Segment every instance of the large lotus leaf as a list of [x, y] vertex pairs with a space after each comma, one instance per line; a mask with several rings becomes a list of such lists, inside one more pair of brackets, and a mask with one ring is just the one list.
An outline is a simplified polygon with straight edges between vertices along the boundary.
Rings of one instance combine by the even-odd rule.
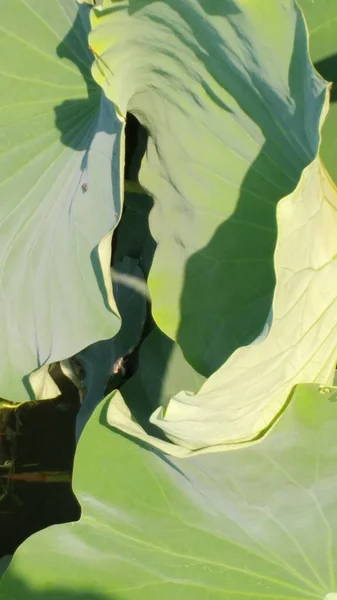
[[337, 526], [336, 500], [337, 488], [336, 460], [337, 390], [320, 390], [314, 385], [299, 387], [286, 411], [266, 436], [250, 446], [223, 454], [196, 456], [187, 460], [167, 459], [111, 431], [105, 424], [105, 409], [97, 409], [85, 429], [77, 450], [74, 487], [83, 508], [80, 522], [51, 527], [31, 537], [18, 550], [0, 585], [0, 598], [4, 600], [66, 600], [79, 597], [92, 600], [148, 600], [182, 598], [186, 600], [250, 600], [335, 600], [337, 592], [336, 576]]
[[[119, 320], [111, 289], [110, 266], [110, 235], [119, 217], [121, 204], [119, 174], [122, 122], [116, 118], [114, 108], [91, 78], [90, 70], [92, 59], [87, 46], [88, 7], [79, 8], [75, 0], [30, 0], [26, 2], [12, 0], [1, 4], [0, 33], [0, 187], [1, 200], [0, 223], [0, 262], [1, 280], [0, 325], [0, 396], [20, 402], [34, 396], [34, 380], [28, 381], [29, 374], [42, 366], [74, 354], [94, 341], [114, 335], [119, 328]], [[40, 384], [40, 398], [48, 395], [46, 386]]]
[[330, 110], [322, 130], [322, 141], [320, 151], [321, 157], [332, 178], [337, 184], [337, 141], [336, 137], [337, 125], [337, 8], [335, 0], [319, 0], [319, 2], [311, 0], [297, 0], [304, 13], [309, 31], [309, 45], [311, 58], [320, 74], [327, 80], [332, 83], [330, 94], [331, 100]]
[[179, 343], [188, 361], [201, 373], [207, 376], [220, 366], [239, 347], [252, 342], [264, 327], [271, 307], [275, 282], [273, 258], [277, 232], [276, 219], [276, 203], [296, 187], [303, 169], [317, 154], [320, 116], [327, 86], [312, 67], [307, 54], [307, 36], [302, 14], [293, 0], [272, 2], [237, 0], [171, 0], [167, 1], [135, 0], [116, 2], [104, 0], [102, 11], [92, 10], [89, 43], [95, 55], [93, 75], [124, 116], [128, 109], [149, 131], [148, 149], [140, 172], [140, 182], [153, 196], [155, 204], [150, 216], [150, 227], [158, 246], [149, 278], [154, 318], [161, 329]]
[[[254, 439], [268, 426], [282, 409], [294, 385], [304, 382], [333, 383], [337, 353], [337, 193], [317, 158], [304, 172], [298, 187], [292, 194], [281, 201], [278, 207], [278, 242], [275, 254], [275, 263], [277, 283], [273, 307], [273, 317], [270, 331], [253, 345], [237, 350], [224, 365], [207, 380], [196, 395], [192, 389], [173, 396], [166, 406], [156, 408], [150, 419], [151, 423], [161, 428], [166, 436], [177, 444], [177, 448], [170, 445], [167, 451], [184, 455], [188, 449], [204, 452], [228, 449], [228, 444], [239, 443]], [[137, 432], [119, 395], [111, 405], [110, 421], [129, 433], [132, 425], [133, 433], [144, 439], [144, 432]], [[161, 448], [161, 442], [152, 439], [151, 443]]]

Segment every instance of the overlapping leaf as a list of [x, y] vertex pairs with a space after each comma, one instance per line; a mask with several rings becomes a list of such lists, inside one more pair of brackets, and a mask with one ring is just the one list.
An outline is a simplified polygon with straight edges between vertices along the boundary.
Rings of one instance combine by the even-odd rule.
[[83, 514], [79, 523], [54, 526], [33, 536], [20, 547], [1, 583], [0, 598], [4, 600], [49, 600], [81, 597], [96, 600], [155, 600], [159, 596], [164, 600], [181, 597], [185, 600], [252, 600], [332, 600], [337, 592], [336, 576], [337, 522], [335, 503], [337, 489], [335, 432], [337, 426], [336, 389], [326, 390], [313, 385], [300, 387], [283, 415], [266, 437], [249, 447], [219, 455], [196, 456], [188, 460], [166, 459], [111, 431], [105, 424], [105, 409], [97, 408], [79, 442], [75, 466], [75, 490], [83, 506]]
[[[150, 218], [151, 230], [158, 244], [149, 278], [154, 317], [163, 331], [177, 340], [187, 361], [197, 370], [206, 374], [219, 367], [196, 395], [186, 386], [163, 407], [159, 396], [151, 422], [179, 447], [168, 446], [172, 453], [226, 449], [228, 444], [249, 441], [270, 425], [284, 405], [294, 385], [300, 382], [331, 382], [337, 354], [335, 330], [337, 325], [336, 255], [337, 251], [336, 193], [318, 159], [319, 130], [328, 109], [326, 86], [315, 72], [308, 56], [306, 28], [299, 10], [291, 0], [268, 5], [268, 29], [259, 3], [229, 2], [214, 6], [200, 1], [157, 3], [135, 0], [113, 4], [106, 0], [102, 11], [93, 14], [90, 42], [96, 56], [94, 75], [122, 113], [132, 110], [149, 130], [150, 136], [147, 155], [142, 164], [141, 182], [154, 195], [155, 205]], [[116, 393], [109, 412], [110, 423], [147, 440]], [[274, 268], [277, 280], [274, 298]], [[278, 235], [275, 257], [276, 223]]]
[[161, 329], [179, 343], [187, 360], [203, 375], [208, 375], [221, 365], [239, 347], [253, 341], [264, 327], [271, 307], [275, 281], [273, 258], [276, 239], [276, 206], [278, 201], [296, 187], [303, 169], [317, 155], [318, 125], [325, 94], [325, 85], [311, 66], [307, 54], [306, 31], [300, 12], [292, 0], [266, 3], [229, 0], [223, 2], [198, 0], [155, 2], [148, 0], [124, 0], [117, 3], [105, 0], [101, 11], [92, 11], [90, 43], [96, 58], [93, 75], [124, 116], [127, 110], [135, 114], [150, 134], [147, 152], [140, 173], [140, 182], [154, 196], [155, 203], [150, 220], [151, 231], [158, 244], [149, 279], [154, 318]]
[[0, 318], [1, 340], [0, 395], [15, 401], [22, 401], [34, 396], [34, 386], [39, 385], [39, 397], [54, 396], [56, 391], [34, 377], [29, 382], [29, 374], [44, 365], [70, 356], [94, 341], [114, 335], [119, 328], [119, 319], [111, 291], [110, 266], [110, 236], [119, 218], [121, 205], [119, 179], [121, 122], [116, 118], [114, 109], [91, 79], [90, 70], [92, 59], [87, 43], [88, 23], [87, 6], [79, 8], [75, 0], [23, 1], [1, 2], [0, 13], [0, 191], [1, 199], [0, 222], [0, 273], [1, 285]]
[[260, 343], [238, 350], [215, 374], [210, 377], [195, 396], [190, 392], [183, 392], [172, 398], [166, 409], [159, 408], [150, 419], [154, 424], [161, 427], [172, 440], [184, 447], [197, 450], [204, 448], [245, 441], [256, 437], [272, 420], [282, 408], [295, 384], [303, 382], [332, 383], [334, 375], [337, 351], [336, 339], [337, 323], [337, 193], [318, 160], [305, 170], [300, 184], [294, 193], [280, 203], [278, 211], [279, 235], [275, 258], [277, 285], [273, 308], [273, 322], [268, 336]]

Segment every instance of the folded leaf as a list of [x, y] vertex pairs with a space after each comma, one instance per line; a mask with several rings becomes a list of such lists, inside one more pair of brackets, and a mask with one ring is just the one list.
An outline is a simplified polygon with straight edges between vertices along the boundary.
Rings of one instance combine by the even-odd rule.
[[148, 214], [152, 205], [151, 199], [143, 193], [142, 195], [126, 192], [124, 197], [123, 214], [116, 233], [114, 242], [112, 275], [114, 296], [116, 300], [122, 323], [117, 335], [110, 339], [99, 341], [80, 352], [76, 357], [80, 362], [85, 373], [83, 402], [76, 421], [76, 433], [78, 437], [92, 412], [96, 406], [104, 397], [108, 380], [114, 376], [113, 368], [117, 361], [130, 354], [140, 342], [143, 335], [148, 309], [148, 290], [146, 285], [145, 278], [148, 274], [155, 246], [155, 242], [150, 234], [148, 226]]
[[[278, 240], [275, 256], [277, 282], [273, 306], [273, 321], [268, 335], [258, 343], [237, 350], [224, 365], [205, 382], [198, 393], [194, 394], [190, 391], [181, 392], [172, 397], [166, 407], [158, 407], [150, 418], [151, 423], [162, 429], [165, 435], [179, 446], [167, 445], [165, 450], [173, 454], [186, 454], [186, 450], [209, 451], [226, 450], [229, 444], [250, 441], [266, 429], [281, 410], [295, 385], [302, 382], [333, 383], [337, 352], [337, 192], [317, 158], [304, 172], [298, 187], [292, 194], [281, 201], [278, 207]], [[112, 402], [108, 421], [129, 432], [147, 439], [130, 419], [121, 399], [118, 395]], [[162, 448], [161, 442], [151, 438], [150, 443]]]
[[115, 2], [104, 0], [102, 12], [92, 11], [90, 45], [95, 55], [94, 77], [124, 116], [128, 109], [149, 131], [148, 149], [140, 170], [140, 182], [155, 199], [150, 218], [151, 232], [158, 244], [149, 277], [154, 319], [167, 336], [178, 341], [186, 358], [201, 374], [208, 376], [223, 364], [238, 347], [251, 343], [264, 328], [272, 304], [275, 282], [273, 255], [277, 236], [276, 203], [296, 187], [303, 169], [317, 154], [320, 116], [327, 86], [311, 66], [307, 50], [307, 35], [302, 16], [294, 1], [263, 2], [199, 0], [171, 1], [134, 0]]
[[[187, 361], [198, 371], [207, 375], [218, 368], [197, 394], [187, 386], [162, 407], [160, 398], [150, 419], [177, 447], [167, 444], [166, 451], [178, 454], [214, 451], [254, 439], [267, 428], [283, 408], [295, 384], [302, 382], [331, 383], [336, 360], [337, 292], [337, 253], [336, 192], [317, 158], [320, 128], [328, 110], [327, 87], [309, 62], [305, 24], [295, 3], [290, 0], [268, 4], [268, 29], [259, 3], [233, 2], [214, 5], [195, 0], [168, 3], [133, 0], [113, 6], [106, 0], [102, 13], [93, 13], [90, 43], [96, 56], [93, 74], [122, 113], [131, 109], [150, 131], [148, 154], [142, 165], [141, 182], [154, 195], [155, 203], [149, 225], [158, 244], [149, 278], [154, 316], [161, 330], [177, 340]], [[116, 392], [109, 411], [109, 422], [163, 449], [163, 441], [150, 438], [131, 415], [120, 394]]]

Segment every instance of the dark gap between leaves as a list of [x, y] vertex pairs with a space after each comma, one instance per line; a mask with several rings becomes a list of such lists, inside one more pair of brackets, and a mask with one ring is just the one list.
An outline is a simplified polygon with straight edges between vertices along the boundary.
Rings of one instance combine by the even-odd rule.
[[27, 477], [34, 473], [63, 472], [71, 478], [75, 449], [75, 422], [80, 403], [76, 387], [63, 375], [58, 367], [53, 374], [62, 393], [56, 399], [24, 403], [14, 408], [0, 407], [0, 556], [13, 553], [22, 542], [34, 533], [50, 525], [78, 520], [80, 516], [80, 507], [72, 489], [71, 481], [53, 483], [48, 481], [30, 482], [8, 478], [8, 476], [22, 474]]

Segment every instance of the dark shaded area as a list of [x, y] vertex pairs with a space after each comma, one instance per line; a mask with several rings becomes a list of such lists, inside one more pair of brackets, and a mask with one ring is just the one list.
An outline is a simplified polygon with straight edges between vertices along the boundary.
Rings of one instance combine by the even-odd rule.
[[[146, 281], [151, 267], [156, 247], [156, 243], [151, 234], [149, 227], [149, 215], [153, 206], [153, 199], [144, 191], [144, 194], [125, 192], [122, 216], [113, 236], [112, 245], [111, 265], [114, 266], [126, 257], [137, 260]], [[137, 183], [142, 160], [146, 151], [148, 134], [146, 130], [134, 115], [128, 112], [125, 131], [125, 180]], [[144, 340], [153, 328], [154, 324], [151, 312], [151, 304], [147, 299], [147, 313], [141, 338], [130, 354], [124, 358], [124, 369], [109, 381], [106, 388], [106, 394], [115, 389], [119, 389], [138, 369], [139, 361], [139, 350]], [[122, 320], [121, 330], [118, 335], [123, 335], [123, 329], [129, 325]], [[122, 311], [123, 307], [117, 307]]]
[[77, 390], [73, 384], [59, 372], [55, 377], [62, 393], [60, 397], [50, 400], [24, 403], [15, 409], [7, 408], [0, 408], [0, 557], [7, 554], [12, 554], [25, 539], [39, 530], [54, 524], [78, 520], [80, 516], [80, 507], [73, 492], [70, 481], [61, 483], [16, 481], [5, 477], [11, 474], [56, 471], [68, 472], [71, 478], [75, 449], [75, 422], [80, 403]]
[[337, 101], [337, 53], [315, 63], [314, 65], [316, 69], [325, 80], [332, 82], [332, 86], [330, 92], [330, 102], [332, 103]]
[[126, 125], [125, 130], [125, 160], [124, 179], [129, 180], [135, 180], [135, 177], [132, 177], [131, 170], [131, 164], [132, 158], [136, 150], [138, 141], [138, 134], [140, 125], [137, 119], [131, 113], [127, 113]]
[[[277, 234], [276, 221], [276, 206], [280, 198], [280, 191], [271, 185], [269, 191], [269, 206], [266, 205], [264, 229], [250, 227], [248, 214], [253, 211], [254, 200], [250, 191], [265, 185], [259, 173], [266, 171], [266, 157], [269, 151], [267, 142], [243, 181], [239, 198], [236, 208], [232, 215], [219, 226], [208, 245], [190, 257], [186, 265], [183, 291], [181, 297], [181, 317], [177, 339], [188, 362], [201, 374], [208, 377], [217, 369], [226, 362], [236, 349], [252, 343], [261, 332], [265, 324], [272, 305], [275, 284], [274, 255]], [[290, 182], [285, 191], [289, 194], [295, 186]], [[216, 294], [216, 289], [226, 292]]]
[[[153, 201], [144, 191], [144, 194], [133, 194], [129, 192], [125, 192], [121, 219], [113, 234], [112, 243], [111, 265], [114, 266], [126, 256], [141, 260], [146, 245], [148, 245], [151, 235], [149, 229], [148, 220], [149, 214], [153, 206]], [[128, 112], [127, 114], [125, 130], [125, 155], [124, 178], [127, 181], [137, 183], [142, 160], [146, 151], [148, 136], [146, 129], [142, 126], [134, 115]], [[146, 270], [146, 276], [147, 276], [151, 265], [155, 248], [155, 244], [153, 240], [154, 246], [150, 251], [150, 256], [146, 258], [146, 264], [143, 260], [142, 270]]]
[[[150, 379], [153, 385], [153, 392], [150, 396], [136, 385], [132, 378], [138, 370], [143, 368], [140, 362], [140, 351], [150, 333], [155, 329], [161, 334], [162, 344], [158, 358], [160, 365], [159, 371], [164, 375], [174, 342], [157, 328], [151, 313], [151, 302], [147, 300], [147, 312], [141, 337], [131, 353], [124, 357], [122, 371], [110, 378], [106, 386], [105, 395], [123, 386], [123, 398], [135, 419], [148, 433], [165, 440], [167, 439], [162, 430], [149, 422], [149, 417], [158, 404], [148, 400], [159, 397], [162, 380], [156, 369], [156, 376]], [[137, 260], [146, 280], [149, 274], [157, 244], [152, 237], [149, 226], [149, 216], [153, 206], [153, 200], [144, 190], [144, 194], [126, 192], [124, 198], [123, 213], [119, 224], [114, 233], [112, 244], [112, 266], [121, 261], [125, 257], [130, 257]], [[148, 133], [145, 128], [134, 115], [128, 112], [125, 133], [125, 179], [129, 181], [138, 182], [140, 167], [147, 148]], [[123, 335], [123, 328], [128, 327], [127, 323], [122, 321], [120, 334]], [[100, 418], [101, 423], [106, 425], [106, 421], [104, 411]], [[140, 440], [134, 440], [137, 444]]]
[[121, 597], [114, 594], [104, 594], [92, 592], [89, 592], [85, 589], [70, 589], [61, 585], [57, 588], [51, 589], [44, 589], [41, 591], [29, 587], [19, 578], [11, 575], [11, 576], [6, 577], [4, 584], [4, 591], [2, 591], [0, 583], [0, 599], [3, 600], [121, 600]]
[[134, 115], [128, 112], [127, 114], [125, 132], [125, 162], [124, 179], [130, 181], [138, 182], [138, 177], [142, 159], [145, 153], [146, 149], [148, 136], [147, 132]]

